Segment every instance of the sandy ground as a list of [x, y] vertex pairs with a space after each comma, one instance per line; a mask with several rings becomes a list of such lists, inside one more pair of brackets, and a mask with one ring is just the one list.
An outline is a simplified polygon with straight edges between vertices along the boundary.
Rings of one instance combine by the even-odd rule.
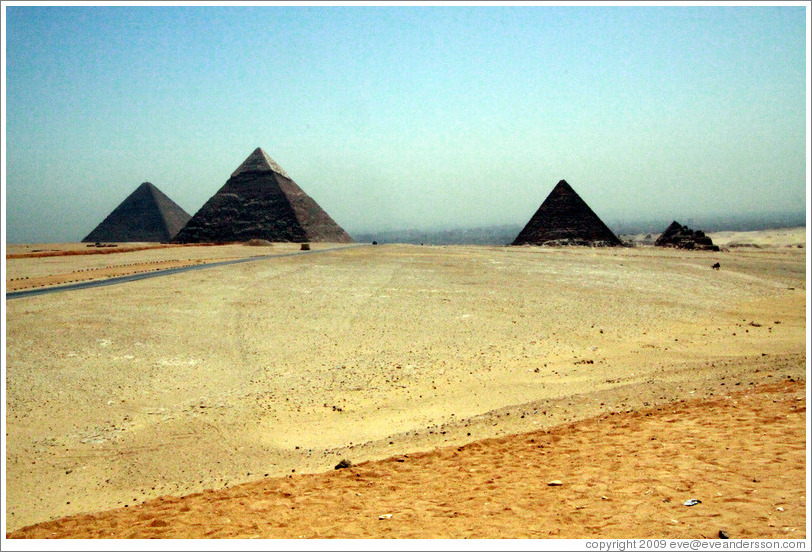
[[[774, 248], [779, 247], [804, 248], [806, 244], [806, 227], [793, 227], [753, 231], [728, 231], [710, 232], [706, 235], [711, 238], [714, 244], [728, 249], [740, 247], [757, 248]], [[640, 244], [653, 244], [661, 233], [653, 233], [651, 234], [631, 234], [621, 236], [624, 240]]]
[[747, 232], [739, 231], [724, 231], [707, 233], [715, 244], [727, 247], [752, 247], [761, 248], [784, 247], [804, 247], [806, 243], [806, 227], [797, 227]]
[[[136, 243], [132, 244], [120, 244], [115, 248], [88, 248], [86, 244], [63, 244], [9, 245], [7, 255], [6, 291], [14, 291], [52, 287], [57, 285], [97, 280], [120, 276], [124, 276], [200, 264], [300, 251], [300, 244], [277, 244], [273, 246], [249, 246], [238, 244], [213, 247]], [[312, 249], [316, 250], [324, 244], [313, 244]]]
[[[6, 530], [67, 516], [133, 506], [152, 499], [227, 488], [230, 493], [241, 483], [297, 475], [271, 484], [318, 480], [298, 477], [304, 473], [350, 473], [331, 469], [343, 457], [358, 463], [517, 434], [622, 412], [632, 414], [687, 399], [712, 398], [790, 378], [805, 382], [805, 249], [790, 247], [736, 248], [724, 253], [686, 252], [647, 247], [617, 249], [376, 246], [257, 261], [113, 286], [6, 301]], [[7, 260], [7, 279], [71, 274], [79, 270], [170, 260], [219, 259], [278, 252], [294, 246], [277, 244], [260, 252], [245, 246], [170, 248], [125, 253]], [[777, 485], [794, 509], [798, 504], [795, 479]], [[413, 524], [388, 536], [413, 536]], [[473, 469], [490, 470], [487, 459], [479, 458]], [[650, 479], [669, 478], [668, 465]], [[498, 446], [521, 448], [522, 438]], [[803, 524], [794, 520], [787, 526], [803, 532]], [[591, 529], [608, 532], [611, 524]]]
[[[631, 413], [611, 414], [553, 428], [421, 453], [405, 454], [329, 472], [258, 481], [183, 497], [163, 497], [136, 506], [42, 523], [13, 533], [10, 538], [182, 538], [348, 539], [369, 538], [652, 538], [718, 538], [721, 530], [731, 538], [805, 538], [806, 403], [804, 382], [785, 381], [718, 395], [712, 400], [690, 400]], [[688, 500], [699, 500], [695, 506], [685, 506]]]

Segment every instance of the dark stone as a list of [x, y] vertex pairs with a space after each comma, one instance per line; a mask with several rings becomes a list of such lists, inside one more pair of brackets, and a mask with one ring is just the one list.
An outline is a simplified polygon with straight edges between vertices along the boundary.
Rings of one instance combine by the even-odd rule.
[[511, 245], [539, 245], [554, 246], [569, 245], [592, 246], [619, 246], [623, 244], [572, 188], [565, 180], [561, 180], [550, 193], [524, 228], [513, 241]]
[[666, 247], [671, 247], [683, 249], [719, 251], [719, 247], [713, 244], [711, 239], [699, 230], [695, 231], [685, 226], [680, 225], [677, 221], [673, 221], [655, 242], [655, 246]]
[[178, 243], [243, 242], [253, 239], [263, 239], [273, 242], [353, 242], [352, 238], [311, 198], [292, 180], [282, 168], [261, 149], [257, 148], [231, 176], [224, 186], [208, 200], [175, 237], [173, 241]]
[[726, 531], [722, 530], [720, 530], [719, 533], [719, 538], [722, 539], [728, 539], [730, 538], [729, 535]]
[[343, 459], [333, 468], [337, 470], [339, 469], [343, 469], [352, 467], [352, 463], [349, 460]]
[[91, 232], [81, 242], [95, 242], [96, 247], [102, 247], [102, 242], [169, 242], [192, 217], [150, 182], [143, 182]]

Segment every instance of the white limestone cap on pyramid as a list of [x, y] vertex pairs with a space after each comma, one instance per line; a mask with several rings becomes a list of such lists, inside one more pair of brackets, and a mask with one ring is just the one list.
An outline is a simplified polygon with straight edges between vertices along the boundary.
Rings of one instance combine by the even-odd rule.
[[258, 147], [249, 155], [246, 159], [231, 175], [233, 177], [243, 172], [252, 171], [270, 171], [275, 172], [289, 179], [290, 177], [281, 166], [276, 163], [268, 154]]

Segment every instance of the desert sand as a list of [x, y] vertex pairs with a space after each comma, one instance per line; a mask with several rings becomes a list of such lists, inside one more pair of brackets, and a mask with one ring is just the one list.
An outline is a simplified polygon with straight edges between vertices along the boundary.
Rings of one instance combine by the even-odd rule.
[[163, 497], [133, 506], [34, 525], [11, 534], [10, 538], [117, 538], [230, 539], [487, 538], [718, 538], [721, 530], [731, 538], [805, 538], [805, 385], [785, 378], [782, 382], [718, 395], [710, 400], [690, 400], [629, 413], [609, 414], [545, 430], [479, 441], [468, 445], [443, 447], [430, 452], [405, 454], [329, 472], [268, 479], [182, 497]]
[[789, 247], [804, 248], [806, 243], [806, 228], [801, 227], [786, 228], [756, 231], [721, 231], [708, 233], [714, 244], [726, 247], [747, 247], [764, 248]]
[[[786, 247], [805, 248], [806, 244], [806, 227], [792, 227], [753, 231], [724, 231], [708, 232], [707, 236], [711, 238], [714, 244], [727, 249], [740, 247], [749, 248], [766, 248], [770, 249]], [[624, 240], [635, 243], [653, 245], [661, 233], [650, 233], [648, 234], [630, 234], [622, 236]], [[698, 228], [693, 230], [702, 230]]]
[[[804, 537], [806, 247], [762, 244], [759, 248], [737, 247], [721, 253], [679, 251], [648, 247], [598, 249], [525, 247], [368, 245], [317, 253], [265, 259], [105, 287], [7, 300], [6, 403], [6, 522], [8, 531], [73, 515], [110, 512], [30, 529], [17, 535], [89, 536], [96, 525], [108, 532], [91, 536], [133, 537], [162, 528], [159, 536], [360, 537], [631, 537], [630, 526], [649, 515], [654, 525], [641, 525], [646, 536], [711, 536], [724, 525], [738, 536]], [[7, 284], [44, 277], [51, 286], [79, 273], [94, 278], [161, 263], [192, 263], [296, 251], [295, 244], [278, 244], [264, 249], [239, 245], [149, 249], [105, 255], [7, 258]], [[652, 451], [638, 443], [639, 464], [623, 480], [619, 444], [652, 433], [668, 438]], [[285, 516], [287, 527], [276, 527], [280, 512], [299, 500], [322, 513], [319, 521]], [[561, 494], [543, 526], [525, 523], [540, 512], [551, 491]], [[350, 481], [366, 481], [360, 505], [349, 500]], [[737, 403], [767, 405], [744, 417]], [[455, 471], [488, 479], [434, 478]], [[243, 508], [272, 512], [261, 524]], [[344, 457], [360, 467], [332, 470]], [[694, 449], [694, 468], [677, 453]], [[688, 498], [701, 498], [702, 505], [682, 507]], [[390, 484], [407, 465], [408, 478]], [[544, 452], [527, 444], [531, 438], [544, 445]], [[598, 521], [602, 507], [614, 519]], [[562, 487], [547, 487], [550, 479], [561, 479]], [[707, 520], [712, 505], [720, 519]]]

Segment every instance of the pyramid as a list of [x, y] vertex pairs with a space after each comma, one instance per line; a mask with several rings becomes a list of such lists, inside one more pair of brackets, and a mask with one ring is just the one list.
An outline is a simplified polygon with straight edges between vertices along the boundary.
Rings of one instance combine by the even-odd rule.
[[275, 242], [353, 242], [352, 238], [310, 197], [300, 188], [280, 166], [261, 149], [257, 148], [234, 172], [222, 188], [208, 200], [175, 237], [173, 241], [180, 243], [223, 242], [243, 242], [253, 239], [262, 239]]
[[169, 242], [192, 217], [150, 182], [143, 182], [91, 232], [81, 242]]
[[682, 225], [674, 220], [655, 242], [655, 246], [702, 250], [719, 251], [719, 247], [714, 245], [710, 237], [706, 236], [704, 232], [700, 230], [695, 231], [686, 226]]
[[512, 245], [570, 245], [615, 246], [623, 244], [581, 198], [565, 180], [560, 180], [521, 232], [517, 236]]

